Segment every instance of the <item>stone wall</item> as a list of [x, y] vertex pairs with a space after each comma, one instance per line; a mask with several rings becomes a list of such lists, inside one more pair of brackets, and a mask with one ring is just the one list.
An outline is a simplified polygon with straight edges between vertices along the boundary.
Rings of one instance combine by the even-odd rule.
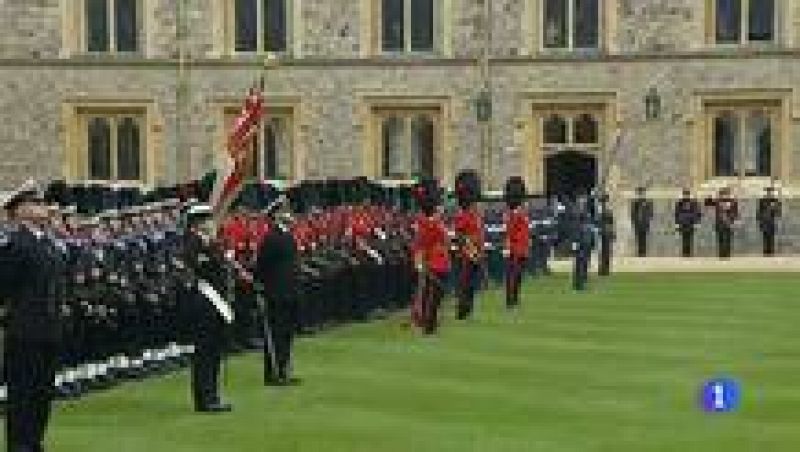
[[58, 0], [0, 0], [0, 58], [52, 58], [57, 57], [61, 48], [61, 11]]
[[[610, 0], [613, 8], [609, 29], [614, 46], [619, 52], [682, 52], [706, 48], [705, 37], [707, 17], [705, 0]], [[0, 58], [50, 58], [59, 55], [62, 45], [63, 15], [72, 10], [64, 5], [79, 5], [79, 0], [1, 0], [0, 5]], [[300, 22], [290, 25], [302, 29], [303, 56], [347, 58], [358, 55], [360, 47], [362, 6], [366, 0], [300, 0]], [[523, 17], [534, 14], [539, 5], [539, 0], [491, 0], [493, 45], [492, 53], [495, 57], [516, 56], [527, 46], [530, 36], [524, 36]], [[451, 0], [451, 16], [447, 18], [451, 26], [451, 41], [455, 57], [477, 56], [480, 52], [485, 24], [483, 13], [485, 0]], [[170, 56], [176, 52], [176, 42], [178, 3], [173, 0], [141, 0], [148, 8], [143, 14], [147, 30], [142, 33], [152, 56]], [[216, 0], [184, 0], [192, 54], [196, 57], [214, 56], [214, 7]], [[781, 21], [778, 33], [785, 46], [796, 46], [800, 41], [800, 6], [795, 2], [785, 2], [790, 7], [780, 13]], [[539, 29], [534, 23], [531, 33]]]
[[360, 18], [359, 1], [302, 0], [302, 4], [303, 55], [330, 58], [353, 58], [358, 56], [360, 51]]
[[705, 6], [703, 0], [620, 0], [618, 10], [617, 48], [622, 52], [642, 51], [649, 52], [675, 52], [704, 47], [705, 31]]

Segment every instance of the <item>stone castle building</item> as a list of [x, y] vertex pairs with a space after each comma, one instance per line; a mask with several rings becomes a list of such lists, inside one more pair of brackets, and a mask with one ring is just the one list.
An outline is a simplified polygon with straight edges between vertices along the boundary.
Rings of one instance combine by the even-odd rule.
[[[153, 185], [195, 178], [212, 168], [245, 92], [263, 74], [270, 114], [253, 147], [252, 175], [265, 178], [297, 179], [360, 175], [389, 180], [407, 180], [418, 174], [431, 174], [450, 184], [460, 168], [477, 168], [495, 189], [511, 174], [523, 176], [533, 191], [551, 194], [580, 191], [604, 182], [612, 194], [620, 228], [622, 253], [628, 246], [627, 201], [634, 186], [646, 185], [657, 202], [656, 253], [675, 254], [677, 240], [670, 224], [672, 201], [684, 186], [703, 196], [729, 184], [744, 201], [745, 224], [736, 244], [744, 253], [757, 249], [757, 232], [752, 222], [752, 201], [773, 178], [780, 187], [789, 213], [800, 190], [800, 0], [0, 0], [0, 189], [6, 189], [29, 177], [125, 181]], [[700, 237], [702, 252], [712, 252], [712, 231], [706, 223]], [[783, 227], [783, 248], [793, 250], [795, 225]], [[279, 65], [266, 70], [264, 63], [267, 54], [278, 55]]]

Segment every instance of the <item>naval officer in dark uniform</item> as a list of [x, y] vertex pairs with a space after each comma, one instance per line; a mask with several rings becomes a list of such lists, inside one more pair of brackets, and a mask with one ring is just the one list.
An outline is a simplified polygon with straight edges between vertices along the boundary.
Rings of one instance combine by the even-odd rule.
[[600, 195], [599, 215], [597, 219], [600, 241], [598, 269], [598, 274], [602, 276], [606, 276], [610, 275], [613, 252], [613, 243], [616, 237], [613, 212], [608, 203], [609, 198], [605, 192]]
[[65, 261], [55, 242], [45, 233], [44, 226], [47, 214], [41, 204], [42, 196], [36, 184], [31, 182], [0, 202], [8, 217], [8, 224], [0, 235], [0, 299], [8, 301], [7, 335], [4, 341], [5, 369], [7, 384], [7, 403], [6, 434], [7, 450], [11, 452], [35, 452], [44, 450], [43, 443], [55, 392], [54, 383], [58, 368], [59, 346], [61, 340], [60, 305], [65, 287], [61, 281], [65, 271]]
[[646, 190], [643, 186], [636, 189], [636, 198], [632, 201], [631, 208], [631, 219], [636, 239], [637, 257], [647, 257], [647, 243], [650, 225], [653, 215], [653, 202], [646, 197]]
[[693, 253], [693, 242], [696, 225], [700, 223], [702, 216], [700, 205], [698, 201], [692, 198], [690, 190], [684, 188], [681, 200], [676, 201], [674, 212], [676, 227], [681, 236], [681, 253], [682, 257], [692, 257]]
[[220, 246], [213, 239], [214, 233], [210, 219], [212, 210], [206, 205], [198, 205], [190, 208], [186, 215], [187, 234], [185, 239], [184, 260], [188, 265], [191, 275], [188, 279], [183, 301], [183, 314], [195, 346], [191, 372], [193, 397], [196, 411], [214, 413], [231, 411], [231, 405], [221, 401], [219, 394], [219, 376], [224, 348], [225, 334], [225, 321], [221, 313], [199, 289], [201, 283], [206, 282], [221, 296], [226, 295], [226, 261]]
[[596, 229], [591, 220], [590, 213], [584, 208], [577, 214], [577, 226], [574, 233], [572, 247], [574, 255], [573, 282], [573, 288], [578, 291], [582, 291], [586, 289], [586, 285], [588, 281], [588, 272], [590, 265], [591, 255], [595, 245], [595, 239]]
[[255, 279], [263, 286], [265, 307], [264, 350], [264, 385], [285, 385], [297, 381], [290, 378], [291, 350], [293, 338], [297, 327], [296, 273], [297, 249], [290, 227], [291, 218], [288, 212], [288, 200], [282, 195], [275, 203], [276, 212], [272, 226], [260, 244], [257, 258]]
[[778, 220], [780, 219], [782, 212], [781, 202], [774, 195], [775, 187], [769, 187], [765, 188], [766, 195], [758, 201], [757, 219], [763, 238], [763, 255], [772, 257], [775, 253], [775, 238]]
[[725, 187], [720, 190], [718, 199], [708, 199], [705, 204], [715, 208], [715, 230], [717, 235], [718, 249], [718, 254], [721, 259], [727, 259], [731, 257], [732, 251], [733, 238], [734, 228], [739, 220], [739, 213], [738, 202], [731, 194], [730, 188]]

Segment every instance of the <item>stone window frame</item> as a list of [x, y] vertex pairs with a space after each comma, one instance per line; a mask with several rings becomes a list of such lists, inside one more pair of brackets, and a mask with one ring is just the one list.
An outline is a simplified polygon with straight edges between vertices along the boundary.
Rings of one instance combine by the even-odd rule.
[[109, 51], [88, 51], [88, 44], [86, 13], [86, 0], [69, 0], [60, 2], [62, 38], [61, 57], [69, 57], [73, 55], [147, 55], [151, 22], [148, 18], [155, 0], [137, 0], [137, 36], [136, 51], [116, 51], [116, 39], [114, 15], [116, 0], [109, 0], [108, 16], [109, 26]]
[[772, 41], [749, 41], [748, 36], [748, 24], [750, 1], [746, 0], [738, 0], [742, 2], [739, 36], [739, 43], [718, 43], [716, 39], [717, 0], [705, 0], [705, 26], [706, 44], [712, 48], [723, 49], [734, 49], [744, 47], [766, 48], [775, 47], [791, 47], [794, 40], [793, 37], [794, 33], [793, 8], [792, 0], [775, 0], [774, 10], [774, 35]]
[[[271, 54], [290, 56], [296, 58], [302, 57], [303, 35], [303, 21], [302, 17], [303, 5], [303, 0], [287, 0], [287, 44], [285, 52], [269, 52], [262, 50], [255, 52], [235, 52], [235, 17], [233, 4], [232, 0], [210, 0], [210, 7], [212, 11], [212, 48], [208, 55], [213, 58], [228, 57], [242, 57], [265, 56]], [[258, 39], [264, 39], [260, 32]]]
[[[735, 89], [703, 90], [697, 91], [692, 95], [690, 108], [691, 112], [687, 121], [690, 137], [690, 160], [692, 181], [695, 186], [714, 185], [749, 185], [768, 186], [771, 179], [786, 180], [792, 176], [793, 89], [754, 89]], [[736, 176], [718, 177], [713, 175], [713, 114], [722, 109], [737, 109], [750, 109], [754, 107], [769, 108], [773, 115], [772, 131], [773, 137], [773, 149], [771, 157], [772, 174], [768, 177], [749, 177], [742, 174]]]
[[453, 99], [447, 96], [363, 92], [357, 94], [355, 130], [361, 132], [362, 137], [361, 174], [377, 180], [383, 180], [388, 183], [411, 183], [411, 180], [384, 179], [382, 175], [382, 137], [380, 120], [385, 116], [384, 112], [413, 110], [435, 112], [434, 132], [436, 136], [434, 154], [434, 176], [447, 186], [452, 186], [454, 180], [451, 123], [452, 123]]
[[571, 92], [544, 91], [540, 92], [522, 92], [517, 94], [516, 101], [519, 114], [514, 120], [513, 142], [515, 148], [523, 150], [523, 169], [522, 174], [527, 186], [534, 192], [545, 192], [545, 159], [554, 151], [548, 151], [542, 135], [544, 118], [551, 114], [569, 112], [573, 117], [585, 112], [595, 114], [598, 120], [598, 142], [594, 144], [569, 144], [560, 146], [596, 154], [599, 174], [605, 173], [608, 165], [619, 166], [618, 162], [609, 161], [609, 146], [613, 141], [615, 132], [621, 123], [619, 107], [620, 94], [616, 91], [591, 91]]
[[[114, 152], [112, 151], [112, 181], [132, 185], [154, 185], [160, 174], [164, 173], [163, 162], [157, 158], [162, 155], [163, 123], [154, 101], [146, 98], [135, 98], [95, 97], [91, 99], [77, 98], [66, 99], [62, 105], [62, 117], [61, 138], [64, 148], [64, 158], [63, 173], [65, 180], [74, 182], [87, 180], [89, 172], [88, 147], [88, 119], [94, 117], [107, 117], [112, 119], [124, 117], [136, 117], [140, 122], [140, 158], [142, 162], [139, 181], [117, 181], [114, 176], [116, 169]], [[113, 143], [116, 128], [112, 126], [111, 130]]]
[[[305, 179], [307, 155], [307, 151], [303, 135], [308, 126], [304, 124], [304, 105], [297, 96], [265, 96], [265, 102], [267, 106], [267, 116], [274, 115], [288, 119], [290, 127], [291, 152], [290, 173], [286, 181], [294, 182]], [[221, 152], [225, 149], [229, 132], [228, 119], [233, 115], [241, 112], [241, 99], [231, 96], [225, 96], [212, 99], [211, 106], [214, 116], [214, 121], [217, 125], [213, 148]], [[257, 178], [263, 178], [264, 161], [260, 161], [258, 165], [259, 171]], [[258, 135], [262, 144], [264, 129], [262, 125]], [[263, 152], [259, 152], [259, 159], [263, 160]], [[220, 157], [212, 155], [212, 159]]]
[[265, 51], [264, 34], [265, 18], [263, 8], [263, 0], [256, 0], [257, 10], [257, 51], [236, 51], [235, 47], [236, 31], [235, 0], [216, 0], [215, 16], [222, 22], [224, 32], [220, 38], [222, 42], [218, 44], [225, 56], [242, 55], [258, 55], [262, 56], [271, 53], [279, 55], [292, 54], [297, 46], [296, 32], [299, 28], [298, 15], [302, 8], [302, 0], [286, 0], [286, 49], [282, 51]]
[[[619, 50], [615, 38], [618, 25], [618, 5], [621, 0], [599, 0], [598, 44], [597, 48], [585, 49], [574, 49], [570, 43], [567, 48], [548, 48], [544, 46], [544, 8], [545, 0], [523, 0], [523, 12], [521, 16], [521, 28], [523, 36], [523, 44], [519, 54], [524, 56], [576, 54], [613, 53]], [[568, 39], [572, 44], [574, 37], [574, 33], [569, 33]], [[572, 29], [572, 20], [570, 15], [568, 27]], [[568, 0], [570, 5], [574, 5], [574, 0]], [[571, 12], [575, 7], [569, 7]]]
[[[776, 154], [780, 154], [780, 149], [776, 149], [780, 132], [778, 128], [779, 104], [770, 102], [735, 102], [731, 103], [712, 103], [704, 105], [704, 114], [709, 116], [707, 125], [713, 129], [707, 133], [710, 138], [709, 170], [711, 177], [716, 179], [729, 177], [738, 179], [771, 178], [777, 171], [775, 159], [771, 158]], [[749, 175], [741, 168], [746, 168], [746, 152], [745, 147], [749, 143], [750, 133], [747, 122], [750, 115], [755, 112], [765, 114], [770, 120], [771, 147], [770, 151], [771, 163], [768, 175]], [[732, 114], [737, 124], [739, 148], [733, 158], [739, 163], [734, 168], [738, 166], [741, 173], [733, 176], [718, 176], [714, 174], [716, 167], [714, 159], [714, 120], [722, 114]]]
[[[433, 51], [410, 51], [410, 27], [405, 27], [405, 51], [384, 51], [382, 47], [382, 0], [360, 0], [360, 52], [362, 59], [377, 56], [400, 57], [407, 56], [436, 56], [448, 58], [453, 57], [453, 36], [452, 23], [454, 15], [453, 0], [434, 0], [434, 10]], [[405, 5], [406, 19], [410, 13], [410, 2], [406, 0]]]
[[416, 116], [425, 116], [433, 124], [433, 166], [432, 170], [434, 175], [438, 174], [437, 156], [440, 152], [441, 142], [441, 127], [440, 112], [438, 108], [423, 107], [419, 108], [412, 107], [400, 108], [383, 108], [378, 106], [373, 108], [372, 114], [376, 117], [376, 125], [378, 133], [376, 135], [375, 151], [378, 169], [378, 177], [382, 180], [413, 180], [413, 175], [409, 174], [404, 177], [394, 177], [384, 171], [386, 162], [384, 156], [383, 128], [386, 120], [392, 117], [397, 117], [402, 120], [405, 157], [409, 159], [413, 158], [411, 152], [413, 148], [413, 131], [412, 123]]
[[[558, 147], [576, 150], [596, 151], [601, 145], [601, 131], [603, 127], [603, 118], [602, 107], [595, 104], [573, 104], [560, 107], [550, 108], [537, 108], [536, 111], [540, 136], [545, 136], [545, 123], [547, 119], [553, 116], [561, 117], [564, 120], [566, 128], [565, 135], [567, 139], [565, 142], [548, 142], [542, 139], [542, 146], [554, 149]], [[596, 132], [597, 136], [595, 141], [590, 143], [581, 143], [576, 140], [576, 125], [578, 117], [582, 115], [590, 115], [596, 122]]]

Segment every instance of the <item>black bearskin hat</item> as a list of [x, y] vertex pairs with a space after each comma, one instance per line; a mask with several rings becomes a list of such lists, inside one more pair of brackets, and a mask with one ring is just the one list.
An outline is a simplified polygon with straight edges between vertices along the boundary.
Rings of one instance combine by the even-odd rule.
[[44, 198], [47, 203], [51, 204], [66, 205], [65, 199], [67, 188], [65, 181], [61, 180], [57, 180], [50, 183], [45, 192]]
[[504, 197], [506, 202], [509, 207], [514, 208], [519, 207], [523, 202], [527, 194], [525, 184], [522, 178], [518, 176], [513, 176], [508, 178], [504, 190]]
[[419, 207], [426, 213], [431, 213], [441, 202], [441, 190], [438, 183], [435, 179], [422, 179], [414, 188], [414, 196]]
[[464, 170], [457, 175], [455, 183], [455, 192], [459, 207], [466, 208], [474, 204], [480, 199], [481, 193], [481, 186], [480, 179], [476, 171], [472, 170]]

